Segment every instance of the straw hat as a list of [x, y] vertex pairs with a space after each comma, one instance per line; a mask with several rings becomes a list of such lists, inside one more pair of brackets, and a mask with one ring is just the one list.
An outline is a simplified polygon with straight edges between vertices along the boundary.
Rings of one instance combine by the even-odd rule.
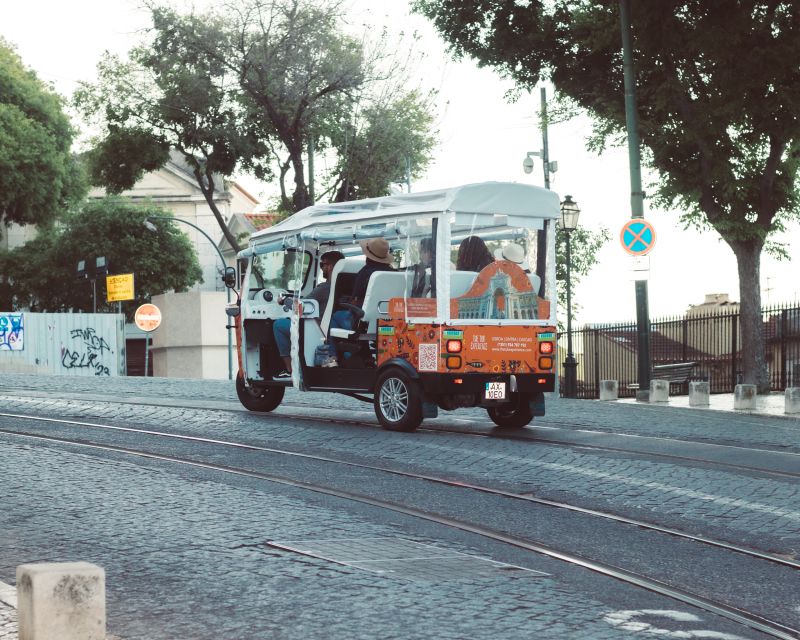
[[525, 256], [523, 248], [519, 245], [514, 243], [509, 243], [494, 252], [494, 255], [497, 260], [504, 260], [516, 263], [524, 270], [529, 270], [529, 266], [525, 260]]
[[373, 261], [386, 264], [392, 264], [392, 259], [389, 244], [384, 238], [375, 238], [360, 242], [361, 249], [365, 256]]

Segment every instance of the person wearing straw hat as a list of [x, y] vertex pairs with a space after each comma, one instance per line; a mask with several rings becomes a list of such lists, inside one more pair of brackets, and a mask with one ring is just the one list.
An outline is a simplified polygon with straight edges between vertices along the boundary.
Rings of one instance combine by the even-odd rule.
[[494, 253], [495, 260], [503, 260], [512, 262], [517, 264], [522, 268], [525, 273], [530, 273], [530, 269], [525, 259], [524, 249], [519, 245], [515, 243], [509, 243], [498, 249]]
[[[378, 271], [393, 271], [391, 254], [389, 244], [386, 239], [379, 237], [360, 242], [361, 249], [366, 257], [366, 263], [356, 276], [350, 304], [360, 307], [363, 302], [371, 275]], [[353, 326], [353, 316], [349, 310], [340, 310], [333, 313], [331, 317], [330, 328], [338, 328], [351, 330]]]

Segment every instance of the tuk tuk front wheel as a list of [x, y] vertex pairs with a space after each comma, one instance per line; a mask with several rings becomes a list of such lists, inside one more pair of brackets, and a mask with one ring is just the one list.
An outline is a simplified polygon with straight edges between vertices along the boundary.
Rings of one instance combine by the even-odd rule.
[[237, 395], [242, 405], [247, 409], [251, 411], [257, 411], [268, 412], [273, 410], [278, 407], [283, 398], [285, 391], [285, 387], [279, 386], [266, 387], [262, 388], [248, 387], [244, 384], [243, 376], [239, 375], [236, 379], [236, 389]]
[[417, 382], [413, 380], [405, 373], [399, 369], [390, 369], [379, 376], [375, 389], [374, 400], [374, 407], [378, 420], [385, 429], [395, 431], [410, 432], [415, 430], [422, 421], [422, 394]]
[[528, 395], [523, 393], [517, 393], [510, 403], [487, 408], [487, 412], [492, 421], [497, 425], [504, 428], [518, 429], [526, 426], [533, 420], [533, 415], [530, 407]]

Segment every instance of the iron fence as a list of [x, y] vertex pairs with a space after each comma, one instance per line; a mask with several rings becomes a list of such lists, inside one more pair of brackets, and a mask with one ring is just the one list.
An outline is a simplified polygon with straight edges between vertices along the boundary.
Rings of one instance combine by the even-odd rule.
[[[741, 334], [738, 306], [732, 306], [730, 310], [713, 312], [689, 312], [683, 317], [651, 319], [651, 366], [692, 362], [696, 363], [687, 382], [671, 384], [670, 394], [687, 394], [689, 380], [709, 380], [711, 393], [730, 393], [741, 380]], [[637, 327], [635, 322], [610, 324], [588, 325], [573, 331], [573, 350], [578, 361], [578, 398], [598, 398], [600, 380], [618, 380], [620, 397], [634, 397], [637, 387]], [[796, 302], [762, 308], [762, 322], [771, 390], [782, 390], [790, 386], [800, 386], [800, 305]], [[559, 346], [562, 362], [566, 353], [566, 332], [559, 332]], [[563, 371], [560, 382], [563, 389]]]

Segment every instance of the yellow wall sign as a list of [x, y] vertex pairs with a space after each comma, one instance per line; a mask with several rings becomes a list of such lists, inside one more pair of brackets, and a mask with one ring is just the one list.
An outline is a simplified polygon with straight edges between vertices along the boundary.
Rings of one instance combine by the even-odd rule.
[[134, 274], [129, 274], [108, 275], [106, 279], [107, 301], [110, 302], [130, 300], [134, 299]]

